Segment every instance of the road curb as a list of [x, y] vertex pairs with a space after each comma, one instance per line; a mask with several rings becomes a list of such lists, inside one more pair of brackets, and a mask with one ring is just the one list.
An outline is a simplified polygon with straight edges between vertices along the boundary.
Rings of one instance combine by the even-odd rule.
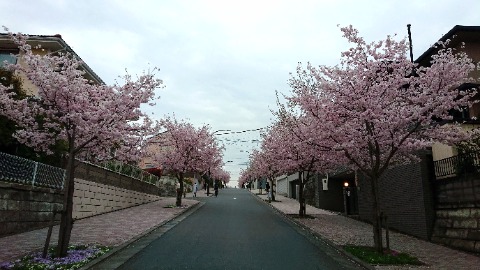
[[[196, 211], [206, 203], [200, 201], [194, 205], [185, 209], [180, 212], [175, 216], [165, 221], [138, 235], [126, 242], [120, 245], [115, 247], [111, 250], [105, 254], [91, 261], [85, 265], [77, 269], [81, 270], [94, 269], [108, 269], [106, 268], [97, 268], [100, 264], [116, 255], [123, 250], [130, 246], [136, 242], [160, 229], [167, 224], [178, 219], [181, 221]], [[141, 250], [140, 248], [135, 254]]]
[[324, 237], [310, 228], [303, 224], [297, 221], [278, 209], [274, 207], [271, 203], [269, 203], [258, 196], [250, 192], [250, 194], [269, 206], [273, 209], [285, 219], [292, 223], [304, 231], [309, 234], [309, 237], [314, 237], [316, 241], [320, 241], [336, 250], [336, 251], [354, 262], [364, 268], [370, 270], [375, 270], [374, 266], [366, 263], [349, 253], [345, 251], [342, 247], [337, 245], [330, 240]]

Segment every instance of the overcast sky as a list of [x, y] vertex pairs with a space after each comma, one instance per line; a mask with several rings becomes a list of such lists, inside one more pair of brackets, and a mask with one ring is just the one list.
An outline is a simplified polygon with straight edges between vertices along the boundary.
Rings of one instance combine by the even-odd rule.
[[316, 65], [334, 65], [339, 63], [340, 52], [349, 49], [337, 25], [343, 26], [352, 25], [358, 29], [367, 42], [383, 39], [388, 35], [398, 34], [399, 38], [407, 36], [407, 24], [412, 24], [413, 50], [415, 59], [455, 25], [480, 25], [480, 0], [406, 0], [352, 1], [300, 0], [287, 1], [277, 0], [243, 0], [239, 1], [219, 0], [153, 0], [149, 1], [81, 0], [0, 0], [0, 23], [14, 32], [43, 35], [59, 34], [86, 63], [108, 84], [112, 84], [117, 77], [124, 74], [126, 69], [132, 74], [138, 74], [149, 68], [158, 67], [157, 77], [163, 79], [166, 87], [158, 92], [161, 97], [156, 107], [147, 110], [156, 118], [174, 114], [177, 119], [184, 119], [198, 126], [209, 124], [212, 130], [231, 130], [238, 133], [219, 135], [227, 149], [225, 153], [225, 169], [231, 173], [232, 179], [231, 185], [235, 185], [240, 169], [246, 167], [250, 150], [258, 145], [259, 131], [241, 131], [263, 128], [271, 123], [272, 116], [270, 110], [276, 110], [275, 91], [289, 93], [287, 82], [290, 72], [294, 72], [298, 62], [310, 62]]

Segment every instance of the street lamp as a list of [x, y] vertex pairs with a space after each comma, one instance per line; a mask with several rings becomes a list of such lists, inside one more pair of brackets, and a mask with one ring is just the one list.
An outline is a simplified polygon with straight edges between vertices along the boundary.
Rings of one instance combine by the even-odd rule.
[[348, 215], [349, 213], [349, 201], [350, 193], [349, 184], [346, 180], [344, 183], [343, 189], [344, 205], [344, 209], [345, 215]]

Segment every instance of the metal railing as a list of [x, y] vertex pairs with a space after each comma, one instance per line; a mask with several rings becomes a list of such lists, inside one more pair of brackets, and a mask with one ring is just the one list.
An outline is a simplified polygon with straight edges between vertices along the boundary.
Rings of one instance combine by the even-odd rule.
[[166, 176], [159, 177], [155, 175], [151, 174], [144, 170], [139, 167], [113, 160], [100, 162], [93, 162], [78, 160], [78, 161], [93, 165], [104, 169], [110, 171], [132, 178], [154, 185], [158, 183], [164, 183], [175, 184], [176, 180]]
[[435, 175], [437, 179], [457, 176], [463, 174], [480, 172], [480, 152], [473, 152], [471, 153], [466, 153], [436, 161], [434, 161]]
[[113, 160], [101, 162], [93, 162], [78, 160], [78, 161], [92, 165], [110, 171], [132, 178], [155, 185], [161, 180], [158, 176], [151, 174], [145, 171], [138, 167], [118, 161], [113, 161]]
[[12, 155], [0, 152], [0, 180], [11, 182], [16, 182], [24, 184], [29, 184], [33, 186], [53, 188], [56, 189], [63, 189], [65, 176], [65, 170], [63, 169], [37, 162]]
[[[5, 153], [0, 152], [0, 180], [25, 184], [30, 184], [33, 186], [45, 187], [57, 189], [63, 189], [66, 171], [64, 169], [48, 165]], [[161, 180], [158, 176], [151, 174], [135, 166], [116, 161], [97, 162], [95, 163], [79, 160], [77, 161], [92, 165], [110, 171], [132, 178], [154, 185], [158, 183], [166, 183], [175, 184], [175, 181], [167, 177], [167, 178]]]

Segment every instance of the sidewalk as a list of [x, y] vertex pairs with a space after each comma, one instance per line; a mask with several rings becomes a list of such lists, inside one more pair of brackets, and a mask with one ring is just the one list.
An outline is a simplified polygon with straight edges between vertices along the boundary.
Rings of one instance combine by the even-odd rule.
[[[171, 197], [166, 198], [162, 198], [158, 201], [100, 215], [79, 220], [74, 223], [70, 244], [83, 244], [96, 243], [109, 246], [118, 246], [148, 232], [152, 229], [172, 219], [198, 203], [200, 201], [192, 200], [191, 195], [186, 198], [182, 198], [182, 204], [186, 207], [180, 208], [166, 208], [164, 207], [175, 205], [175, 198]], [[36, 250], [42, 250], [46, 239], [48, 228], [37, 230], [0, 238], [0, 263], [13, 260]], [[55, 226], [52, 233], [51, 245], [56, 245], [58, 237], [58, 226]]]
[[[390, 231], [390, 248], [401, 252], [405, 252], [416, 257], [427, 265], [421, 266], [375, 266], [375, 269], [388, 270], [419, 269], [433, 269], [437, 270], [442, 269], [466, 269], [480, 269], [480, 257], [470, 254], [452, 249], [403, 234]], [[333, 212], [320, 209], [307, 205], [306, 211], [307, 215], [315, 216], [315, 219], [295, 219], [295, 222], [300, 224], [314, 232], [321, 238], [331, 243], [336, 246], [353, 245], [366, 245], [373, 246], [373, 234], [372, 225], [346, 217]], [[298, 214], [299, 208], [299, 204], [296, 200], [282, 196], [276, 195], [276, 202], [271, 202], [271, 206], [285, 214]], [[253, 193], [257, 190], [251, 192], [264, 201], [267, 200], [266, 194], [260, 195]]]

